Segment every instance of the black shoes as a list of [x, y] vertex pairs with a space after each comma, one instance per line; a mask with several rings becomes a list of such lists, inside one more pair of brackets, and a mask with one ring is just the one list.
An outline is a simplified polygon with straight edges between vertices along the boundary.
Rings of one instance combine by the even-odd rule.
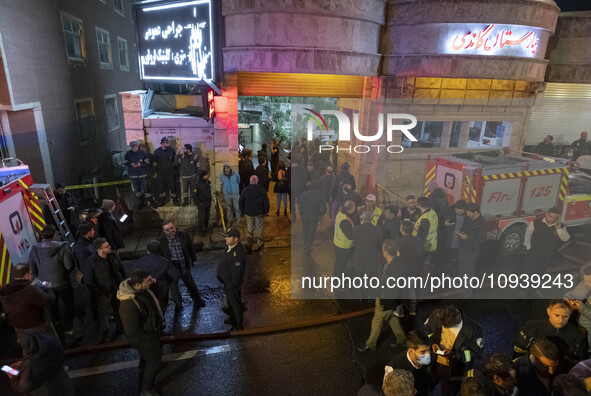
[[358, 352], [367, 353], [372, 353], [376, 352], [376, 350], [365, 345], [361, 347], [358, 347], [357, 350]]

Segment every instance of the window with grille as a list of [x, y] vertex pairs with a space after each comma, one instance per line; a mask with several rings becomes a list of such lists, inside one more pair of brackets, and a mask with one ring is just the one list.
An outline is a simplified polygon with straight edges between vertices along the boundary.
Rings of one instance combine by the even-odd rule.
[[98, 52], [99, 60], [99, 64], [101, 68], [112, 68], [112, 61], [110, 41], [110, 36], [109, 32], [96, 26], [96, 36]]
[[84, 47], [84, 38], [83, 25], [81, 20], [75, 17], [62, 13], [62, 23], [64, 35], [67, 56], [69, 61], [76, 62], [86, 62], [86, 59]]

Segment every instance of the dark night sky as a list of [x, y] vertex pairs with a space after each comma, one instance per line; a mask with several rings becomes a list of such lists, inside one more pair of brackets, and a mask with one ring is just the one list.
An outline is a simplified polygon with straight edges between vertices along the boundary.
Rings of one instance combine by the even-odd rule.
[[574, 11], [591, 10], [591, 0], [554, 0], [561, 9], [561, 11]]

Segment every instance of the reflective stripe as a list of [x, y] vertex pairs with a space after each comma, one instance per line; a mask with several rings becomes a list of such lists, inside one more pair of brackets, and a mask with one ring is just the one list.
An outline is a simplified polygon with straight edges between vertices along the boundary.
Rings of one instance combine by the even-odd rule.
[[471, 354], [470, 350], [464, 350], [464, 352], [465, 362], [467, 363], [471, 361]]
[[422, 214], [416, 222], [414, 227], [413, 236], [417, 236], [420, 225], [423, 219], [428, 220], [429, 224], [429, 230], [427, 236], [425, 240], [424, 249], [427, 252], [434, 252], [437, 248], [437, 237], [438, 219], [437, 215], [434, 210], [431, 209]]
[[340, 228], [341, 221], [349, 221], [353, 227], [352, 221], [342, 212], [339, 212], [336, 217], [335, 223], [334, 238], [333, 242], [335, 246], [344, 249], [348, 249], [353, 247], [353, 241], [347, 238]]
[[474, 377], [474, 369], [472, 369], [467, 372], [467, 377]]
[[381, 209], [377, 207], [375, 208], [374, 209], [373, 214], [372, 225], [377, 226], [378, 224], [378, 222], [382, 214], [382, 209]]

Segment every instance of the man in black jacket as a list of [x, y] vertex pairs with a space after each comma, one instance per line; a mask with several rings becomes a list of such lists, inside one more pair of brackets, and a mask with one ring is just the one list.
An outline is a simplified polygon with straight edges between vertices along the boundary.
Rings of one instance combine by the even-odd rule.
[[122, 281], [117, 292], [117, 297], [120, 302], [119, 313], [121, 317], [124, 332], [131, 346], [139, 352], [140, 356], [139, 368], [140, 370], [139, 381], [142, 395], [157, 395], [154, 386], [155, 379], [162, 362], [162, 350], [159, 340], [163, 316], [155, 296], [150, 290], [150, 286], [156, 281], [144, 270], [135, 270], [128, 279]]
[[197, 159], [197, 155], [193, 153], [193, 148], [191, 144], [185, 144], [182, 149], [184, 154], [177, 156], [178, 167], [180, 174], [180, 187], [182, 199], [182, 206], [187, 206], [191, 197], [190, 197], [198, 175], [200, 171], [200, 165]]
[[564, 363], [563, 371], [568, 371], [577, 363], [582, 360], [588, 358], [588, 346], [586, 338], [578, 327], [569, 322], [571, 312], [571, 308], [565, 300], [556, 299], [558, 300], [550, 300], [547, 307], [548, 318], [527, 321], [522, 328], [515, 341], [514, 351], [517, 356], [524, 354], [528, 351], [535, 340], [545, 338], [554, 343], [560, 352]]
[[181, 275], [180, 271], [173, 265], [171, 261], [163, 257], [160, 242], [156, 240], [152, 240], [147, 245], [147, 254], [139, 259], [136, 265], [136, 269], [145, 271], [153, 277], [155, 281], [150, 288], [158, 300], [163, 316], [166, 311], [168, 303], [168, 296], [170, 289], [172, 283], [176, 282], [180, 279]]
[[53, 328], [47, 319], [46, 311], [56, 300], [55, 295], [31, 283], [31, 267], [27, 264], [19, 264], [12, 269], [12, 274], [13, 280], [0, 290], [0, 302], [7, 318], [9, 324], [14, 327], [17, 335], [24, 330], [33, 328], [54, 334]]
[[[394, 315], [394, 311], [401, 300], [391, 293], [384, 292], [383, 296], [388, 298], [376, 298], [375, 305], [374, 315], [372, 320], [370, 336], [366, 341], [364, 346], [357, 348], [359, 352], [375, 352], [378, 339], [381, 333], [383, 322], [387, 321], [394, 334], [397, 344], [404, 344], [406, 341], [406, 336], [401, 326], [398, 318]], [[381, 277], [381, 284], [385, 285], [388, 278], [400, 275], [403, 271], [397, 267], [399, 263], [395, 259], [397, 252], [393, 240], [384, 240], [382, 247], [382, 253], [386, 263], [382, 271]]]
[[79, 236], [76, 242], [73, 247], [73, 255], [76, 261], [77, 265], [79, 269], [85, 264], [87, 259], [95, 252], [92, 246], [92, 242], [95, 236], [95, 231], [94, 224], [89, 222], [81, 224], [79, 228]]
[[198, 226], [202, 237], [206, 235], [209, 231], [209, 225], [210, 211], [212, 198], [211, 187], [211, 183], [209, 180], [209, 174], [207, 170], [202, 170], [199, 175], [199, 180], [196, 185], [193, 194], [193, 199], [198, 208]]
[[31, 267], [32, 276], [39, 278], [39, 280], [48, 284], [47, 290], [55, 295], [56, 299], [50, 310], [50, 315], [60, 338], [64, 342], [65, 333], [71, 334], [72, 330], [74, 302], [74, 297], [73, 290], [70, 279], [70, 274], [75, 270], [76, 266], [74, 259], [69, 248], [66, 243], [54, 240], [56, 235], [56, 228], [52, 225], [48, 225], [42, 232], [42, 241], [38, 244], [32, 247], [28, 260]]
[[[481, 247], [486, 241], [487, 236], [486, 223], [479, 210], [478, 206], [474, 203], [469, 203], [466, 207], [466, 214], [467, 218], [462, 226], [461, 231], [456, 233], [460, 237], [459, 245], [460, 245], [458, 254], [459, 272], [460, 276], [468, 275], [470, 277], [474, 276], [475, 270]], [[466, 292], [471, 295], [471, 289]]]
[[551, 396], [550, 392], [553, 380], [559, 372], [560, 360], [560, 353], [557, 347], [550, 341], [542, 338], [534, 342], [531, 347], [530, 353], [515, 360], [513, 364], [516, 374], [520, 396]]
[[462, 377], [471, 369], [475, 359], [482, 357], [483, 353], [483, 343], [481, 327], [451, 304], [434, 310], [425, 323], [433, 351], [437, 356], [436, 360], [435, 371], [440, 380], [442, 396], [449, 396], [456, 395], [460, 389]]
[[[192, 275], [191, 269], [197, 260], [192, 239], [186, 233], [177, 230], [174, 224], [169, 220], [164, 220], [162, 227], [165, 235], [157, 239], [161, 243], [162, 256], [171, 261], [174, 266], [181, 272], [181, 278], [188, 290], [191, 297], [198, 308], [205, 306], [205, 301], [201, 298]], [[171, 297], [177, 308], [182, 308], [182, 301], [178, 281], [171, 284]]]
[[98, 231], [100, 236], [106, 239], [111, 247], [115, 252], [125, 246], [124, 240], [119, 227], [119, 222], [113, 214], [116, 208], [115, 202], [111, 200], [105, 199], [102, 202], [102, 212], [98, 217]]
[[262, 187], [258, 185], [258, 177], [254, 175], [250, 177], [250, 184], [242, 192], [240, 196], [239, 203], [240, 212], [246, 215], [247, 220], [248, 238], [248, 244], [251, 248], [254, 239], [257, 241], [258, 249], [261, 250], [264, 246], [263, 232], [264, 220], [265, 215], [269, 213], [270, 205], [267, 193]]
[[515, 395], [517, 383], [516, 372], [511, 363], [508, 359], [499, 353], [495, 353], [486, 360], [483, 370], [472, 369], [468, 371], [464, 379], [464, 381], [469, 378], [476, 378], [484, 385], [490, 396], [510, 396]]
[[156, 170], [158, 199], [159, 199], [158, 205], [160, 206], [165, 205], [168, 201], [168, 196], [169, 192], [175, 206], [180, 206], [177, 194], [177, 187], [178, 179], [176, 171], [178, 164], [175, 160], [175, 150], [169, 147], [170, 145], [170, 139], [166, 137], [163, 137], [160, 142], [161, 146], [154, 151], [152, 164]]
[[75, 212], [77, 206], [77, 202], [74, 196], [69, 192], [67, 192], [66, 187], [60, 183], [55, 183], [54, 195], [61, 210], [65, 220], [73, 236], [77, 234], [78, 220]]
[[85, 282], [87, 286], [96, 299], [97, 303], [97, 312], [99, 328], [102, 333], [102, 342], [110, 341], [113, 337], [109, 337], [109, 321], [110, 311], [112, 308], [119, 330], [121, 329], [118, 311], [119, 304], [116, 296], [116, 292], [120, 283], [125, 277], [125, 272], [121, 262], [116, 254], [112, 252], [110, 245], [105, 238], [99, 237], [93, 241], [93, 247], [97, 253], [89, 257], [83, 268], [87, 271], [84, 275]]
[[231, 324], [233, 331], [243, 329], [243, 306], [241, 298], [241, 289], [245, 270], [246, 260], [246, 250], [240, 242], [240, 232], [236, 229], [229, 229], [226, 233], [222, 234], [225, 238], [226, 246], [224, 249], [224, 253], [218, 265], [217, 272], [217, 278], [223, 285], [228, 305], [230, 309], [229, 312], [230, 318], [223, 322], [227, 324]]
[[309, 186], [309, 190], [305, 192], [301, 195], [299, 208], [302, 219], [302, 233], [304, 245], [304, 254], [310, 254], [314, 240], [319, 220], [324, 214], [326, 210], [326, 201], [318, 181], [313, 181]]
[[416, 396], [429, 396], [434, 386], [434, 379], [429, 369], [431, 362], [431, 352], [429, 340], [422, 334], [413, 330], [407, 335], [406, 344], [407, 348], [394, 355], [387, 366], [393, 369], [407, 370], [412, 373], [414, 378], [414, 383], [417, 390]]

